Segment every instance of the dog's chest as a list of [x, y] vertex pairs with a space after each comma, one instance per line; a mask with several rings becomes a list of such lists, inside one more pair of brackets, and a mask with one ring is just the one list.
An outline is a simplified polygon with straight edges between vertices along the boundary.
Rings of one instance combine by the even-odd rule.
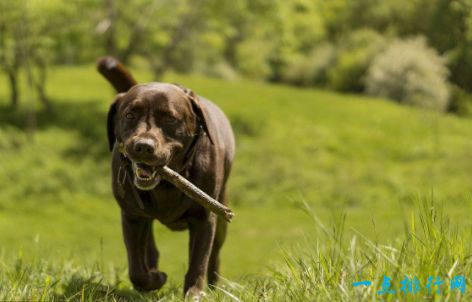
[[158, 185], [154, 190], [147, 192], [147, 199], [144, 203], [146, 213], [153, 218], [158, 220], [165, 225], [171, 224], [177, 221], [190, 206], [192, 201], [181, 192], [171, 185], [166, 183]]
[[[129, 214], [156, 219], [169, 228], [173, 230], [182, 230], [187, 228], [187, 223], [182, 216], [192, 206], [192, 201], [181, 192], [167, 182], [163, 182], [154, 189], [150, 191], [142, 191], [138, 190], [130, 183], [125, 184], [121, 189], [124, 194], [114, 194], [122, 209]], [[113, 191], [120, 192], [119, 188]]]

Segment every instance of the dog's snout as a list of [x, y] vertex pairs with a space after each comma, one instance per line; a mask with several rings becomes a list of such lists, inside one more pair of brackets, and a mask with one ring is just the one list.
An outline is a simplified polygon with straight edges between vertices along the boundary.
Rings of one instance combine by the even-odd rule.
[[154, 154], [155, 150], [155, 144], [153, 140], [151, 139], [139, 139], [135, 142], [134, 146], [134, 150], [137, 154], [142, 155], [147, 155]]

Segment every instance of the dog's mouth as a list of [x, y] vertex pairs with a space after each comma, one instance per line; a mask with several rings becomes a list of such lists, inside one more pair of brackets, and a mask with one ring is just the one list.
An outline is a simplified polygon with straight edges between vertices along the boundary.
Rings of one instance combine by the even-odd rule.
[[151, 190], [155, 188], [159, 183], [161, 179], [157, 172], [157, 167], [138, 162], [132, 162], [132, 166], [134, 177], [134, 184], [138, 189], [143, 190]]

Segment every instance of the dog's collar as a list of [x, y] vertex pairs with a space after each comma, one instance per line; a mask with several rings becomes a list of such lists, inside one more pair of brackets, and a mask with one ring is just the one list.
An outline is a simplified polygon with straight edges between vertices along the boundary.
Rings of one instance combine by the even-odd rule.
[[206, 134], [203, 128], [200, 124], [199, 126], [199, 131], [193, 135], [193, 139], [189, 147], [184, 156], [184, 163], [179, 174], [181, 174], [190, 168], [191, 166], [196, 153], [197, 145], [200, 140], [200, 138]]

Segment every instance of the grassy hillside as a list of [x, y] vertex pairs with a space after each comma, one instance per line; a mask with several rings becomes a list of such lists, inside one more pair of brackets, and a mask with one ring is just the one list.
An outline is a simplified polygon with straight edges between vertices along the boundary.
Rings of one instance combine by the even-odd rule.
[[[237, 216], [231, 225], [228, 240], [223, 251], [222, 276], [244, 285], [226, 282], [227, 288], [248, 300], [250, 292], [259, 295], [261, 289], [274, 288], [291, 292], [296, 291], [280, 286], [290, 274], [285, 270], [299, 271], [306, 259], [329, 249], [332, 236], [325, 238], [319, 226], [302, 209], [305, 201], [317, 216], [330, 227], [345, 212], [344, 236], [336, 239], [332, 249], [339, 253], [358, 231], [377, 244], [402, 244], [397, 241], [410, 229], [416, 201], [427, 199], [443, 205], [444, 211], [460, 229], [470, 229], [472, 160], [471, 120], [400, 106], [388, 101], [316, 90], [303, 90], [248, 81], [227, 82], [195, 76], [169, 75], [166, 81], [178, 82], [215, 101], [229, 115], [237, 136], [237, 157], [230, 185], [229, 197]], [[0, 233], [2, 268], [0, 287], [9, 289], [5, 299], [24, 298], [31, 292], [36, 300], [66, 297], [79, 298], [85, 284], [84, 298], [94, 299], [92, 291], [109, 298], [129, 297], [144, 298], [130, 290], [119, 221], [119, 211], [111, 196], [109, 165], [105, 128], [106, 111], [113, 97], [112, 89], [94, 70], [92, 66], [77, 68], [60, 68], [52, 71], [48, 89], [56, 107], [53, 113], [33, 109], [39, 106], [29, 92], [24, 97], [21, 112], [13, 114], [6, 106], [7, 93], [4, 79], [0, 78]], [[161, 268], [170, 275], [170, 282], [161, 294], [178, 296], [186, 265], [186, 233], [173, 233], [156, 224], [157, 243], [161, 251]], [[337, 296], [340, 290], [334, 281], [341, 277], [334, 274], [328, 283], [334, 287], [324, 291]], [[458, 239], [451, 244], [461, 251], [464, 260], [469, 250]], [[337, 262], [324, 266], [341, 273], [344, 263]], [[308, 239], [320, 242], [319, 250], [300, 243]], [[284, 254], [305, 259], [291, 266]], [[134, 74], [141, 81], [150, 81], [150, 75], [143, 71]], [[441, 269], [457, 256], [452, 249]], [[390, 268], [378, 265], [375, 276]], [[306, 280], [326, 280], [311, 274]], [[450, 236], [441, 229], [437, 238]], [[360, 254], [369, 251], [367, 247], [358, 247]], [[343, 275], [345, 282], [355, 282]], [[337, 255], [330, 253], [328, 261]], [[312, 260], [314, 267], [321, 262]]]

